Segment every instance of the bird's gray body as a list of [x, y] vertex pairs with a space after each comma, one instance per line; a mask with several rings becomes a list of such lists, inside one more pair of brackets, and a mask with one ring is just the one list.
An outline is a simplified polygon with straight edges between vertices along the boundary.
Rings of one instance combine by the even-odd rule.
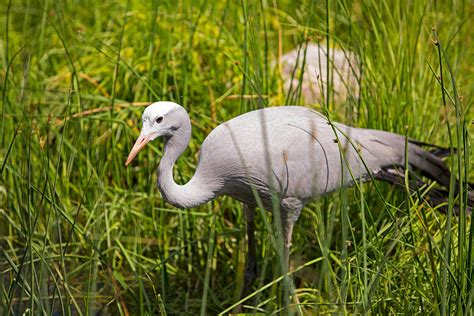
[[305, 204], [306, 202], [363, 178], [384, 166], [403, 163], [404, 151], [404, 138], [400, 135], [379, 131], [353, 128], [340, 124], [330, 124], [325, 116], [307, 108], [295, 106], [283, 106], [252, 111], [225, 122], [213, 130], [202, 144], [196, 177], [206, 177], [218, 184], [214, 187], [215, 195], [228, 195], [248, 204], [255, 204], [253, 186], [267, 209], [272, 208], [272, 194], [276, 194], [281, 201]]

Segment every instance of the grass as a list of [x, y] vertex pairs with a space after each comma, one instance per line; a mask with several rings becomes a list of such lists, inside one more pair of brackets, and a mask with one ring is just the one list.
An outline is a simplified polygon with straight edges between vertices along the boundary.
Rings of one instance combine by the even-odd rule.
[[[470, 138], [473, 117], [474, 61], [473, 3], [464, 1], [301, 1], [167, 1], [20, 1], [2, 2], [0, 56], [1, 69], [0, 202], [0, 313], [31, 314], [216, 314], [226, 311], [238, 302], [245, 257], [245, 231], [241, 205], [226, 196], [192, 210], [177, 210], [162, 200], [157, 189], [155, 169], [163, 148], [159, 142], [152, 144], [130, 168], [124, 168], [124, 161], [139, 131], [140, 114], [147, 101], [172, 100], [188, 108], [193, 124], [193, 140], [175, 170], [176, 181], [183, 183], [193, 175], [200, 143], [216, 125], [253, 108], [303, 102], [298, 91], [287, 98], [275, 63], [282, 53], [311, 41], [355, 51], [362, 65], [360, 99], [336, 104], [330, 92], [320, 104], [306, 105], [329, 112], [331, 119], [359, 126], [389, 130], [431, 143], [459, 149], [448, 161], [457, 180], [472, 180]], [[315, 201], [305, 208], [295, 228], [290, 270], [295, 284], [292, 309], [282, 309], [282, 277], [272, 242], [271, 213], [256, 213], [259, 277], [252, 299], [245, 302], [253, 312], [342, 313], [473, 314], [473, 232], [471, 217], [466, 215], [466, 193], [456, 196], [452, 183], [448, 215], [440, 213], [421, 198], [426, 188], [413, 195], [381, 183], [361, 184]], [[461, 207], [461, 216], [450, 215], [456, 197]]]

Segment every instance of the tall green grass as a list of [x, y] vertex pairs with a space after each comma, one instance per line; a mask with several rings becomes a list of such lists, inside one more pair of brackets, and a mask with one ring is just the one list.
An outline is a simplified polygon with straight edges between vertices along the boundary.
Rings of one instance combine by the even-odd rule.
[[[282, 270], [275, 243], [271, 212], [256, 213], [259, 275], [254, 294], [242, 303], [245, 311], [315, 314], [324, 313], [375, 313], [472, 314], [473, 291], [472, 220], [466, 213], [466, 181], [472, 179], [470, 139], [474, 84], [473, 4], [465, 1], [300, 1], [146, 1], [20, 1], [2, 2], [0, 56], [1, 67], [0, 204], [0, 312], [39, 314], [157, 314], [216, 314], [229, 311], [238, 304], [246, 252], [244, 220], [240, 204], [225, 196], [193, 210], [177, 210], [162, 200], [156, 187], [156, 167], [163, 148], [159, 142], [150, 145], [127, 170], [123, 163], [140, 129], [140, 114], [147, 101], [172, 100], [188, 108], [193, 125], [193, 139], [174, 172], [178, 182], [184, 183], [193, 175], [200, 143], [217, 124], [254, 108], [302, 102], [299, 90], [286, 99], [277, 64], [280, 54], [310, 41], [354, 51], [360, 57], [360, 99], [337, 104], [329, 93], [320, 105], [307, 105], [327, 112], [331, 119], [365, 127], [391, 130], [420, 140], [458, 149], [447, 161], [461, 184], [461, 195], [455, 195], [452, 183], [448, 214], [442, 214], [423, 200], [427, 187], [414, 194], [381, 183], [361, 184], [308, 204], [295, 227], [289, 274], [293, 281], [287, 280], [292, 295], [290, 308], [284, 306]], [[461, 216], [451, 214], [455, 201], [460, 206]]]

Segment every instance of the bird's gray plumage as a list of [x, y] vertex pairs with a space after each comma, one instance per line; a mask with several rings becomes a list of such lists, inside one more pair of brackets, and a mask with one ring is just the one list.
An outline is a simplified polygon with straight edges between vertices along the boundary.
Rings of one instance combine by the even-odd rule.
[[[306, 103], [319, 103], [324, 99], [328, 92], [328, 85], [334, 96], [335, 102], [345, 101], [347, 97], [358, 98], [359, 84], [358, 79], [361, 73], [358, 59], [353, 51], [336, 48], [331, 48], [327, 51], [326, 45], [314, 44], [313, 42], [285, 53], [281, 58], [281, 74], [284, 85], [286, 91], [298, 91], [301, 85], [301, 93]], [[331, 85], [327, 84], [329, 70]]]
[[[271, 194], [277, 194], [282, 201], [287, 198], [296, 199], [303, 205], [314, 198], [332, 192], [341, 187], [350, 185], [355, 180], [370, 178], [370, 173], [376, 173], [384, 167], [395, 165], [405, 166], [405, 137], [396, 134], [382, 131], [356, 128], [336, 123], [332, 124], [320, 113], [303, 107], [293, 106], [283, 106], [252, 111], [225, 122], [214, 129], [203, 142], [195, 175], [186, 185], [177, 186], [172, 179], [172, 169], [174, 162], [186, 147], [190, 138], [191, 128], [186, 112], [181, 108], [170, 114], [183, 121], [179, 128], [173, 136], [167, 138], [163, 157], [160, 163], [158, 185], [165, 199], [175, 206], [183, 208], [193, 207], [206, 202], [220, 195], [228, 195], [245, 203], [255, 203], [252, 187], [258, 192], [266, 209], [272, 207]], [[440, 159], [412, 143], [408, 143], [408, 163], [444, 184], [449, 183], [449, 171]]]

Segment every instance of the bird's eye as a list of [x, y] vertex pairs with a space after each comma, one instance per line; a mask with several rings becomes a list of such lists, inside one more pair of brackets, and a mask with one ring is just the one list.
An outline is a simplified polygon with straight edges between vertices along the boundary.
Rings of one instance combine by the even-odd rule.
[[164, 117], [160, 116], [156, 118], [156, 123], [158, 123], [158, 124], [162, 122], [163, 118]]

